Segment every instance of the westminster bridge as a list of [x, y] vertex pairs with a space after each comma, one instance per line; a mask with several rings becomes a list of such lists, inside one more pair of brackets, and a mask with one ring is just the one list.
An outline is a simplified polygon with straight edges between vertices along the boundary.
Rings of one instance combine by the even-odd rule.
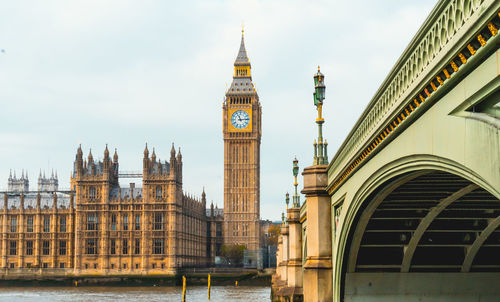
[[292, 204], [287, 210], [287, 217], [282, 226], [278, 252], [278, 266], [273, 281], [274, 299], [284, 301], [477, 301], [497, 301], [500, 294], [500, 178], [500, 37], [500, 2], [491, 0], [439, 1], [406, 49], [332, 159], [328, 162], [320, 131], [315, 150], [314, 165], [303, 170], [305, 202]]

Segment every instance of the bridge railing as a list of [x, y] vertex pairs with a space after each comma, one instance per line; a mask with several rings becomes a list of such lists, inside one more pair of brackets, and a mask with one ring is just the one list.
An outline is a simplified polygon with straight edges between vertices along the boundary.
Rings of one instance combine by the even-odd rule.
[[[415, 103], [408, 108], [418, 107], [443, 81], [437, 74], [442, 70], [447, 63], [456, 71], [452, 58], [456, 55], [457, 47], [468, 39], [472, 31], [478, 31], [480, 26], [485, 22], [483, 19], [492, 15], [484, 12], [498, 12], [500, 3], [493, 0], [479, 0], [475, 1], [459, 0], [448, 1], [440, 0], [396, 63], [342, 144], [330, 163], [329, 176], [338, 185], [358, 164], [368, 156], [372, 149], [376, 148], [379, 134], [382, 140], [392, 132], [399, 124], [395, 122], [394, 127], [390, 123], [392, 119], [398, 118], [398, 114], [403, 110], [402, 120], [406, 119], [404, 112], [406, 106], [415, 99]], [[468, 45], [470, 53], [474, 54], [476, 49], [472, 46]], [[445, 80], [450, 77], [446, 71], [441, 77]], [[479, 36], [479, 47], [483, 46], [483, 42]], [[426, 88], [428, 83], [432, 88], [429, 93]], [[462, 62], [465, 57], [460, 53]], [[391, 129], [384, 130], [390, 125]]]

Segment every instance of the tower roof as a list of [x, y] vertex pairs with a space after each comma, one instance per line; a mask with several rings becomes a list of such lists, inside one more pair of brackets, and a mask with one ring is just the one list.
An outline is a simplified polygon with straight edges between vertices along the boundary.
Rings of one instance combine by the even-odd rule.
[[250, 64], [250, 62], [248, 58], [245, 46], [244, 37], [244, 32], [242, 29], [242, 34], [240, 46], [239, 51], [237, 57], [235, 61], [235, 65], [243, 65]]
[[256, 94], [256, 90], [252, 81], [251, 72], [251, 67], [249, 59], [246, 51], [244, 39], [244, 33], [242, 29], [241, 42], [237, 57], [234, 64], [234, 71], [233, 80], [226, 94], [243, 94], [247, 95], [252, 94]]

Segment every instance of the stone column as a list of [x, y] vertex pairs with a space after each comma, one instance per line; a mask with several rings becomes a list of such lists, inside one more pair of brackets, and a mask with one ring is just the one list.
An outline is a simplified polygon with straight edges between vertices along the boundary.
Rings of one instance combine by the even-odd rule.
[[109, 272], [110, 265], [109, 246], [109, 217], [110, 213], [109, 209], [109, 205], [107, 202], [102, 205], [103, 210], [99, 215], [102, 222], [100, 228], [102, 236], [100, 240], [101, 242], [99, 254], [102, 256], [102, 263], [100, 263], [100, 270], [105, 273]]
[[302, 192], [306, 196], [307, 204], [307, 256], [304, 268], [303, 289], [304, 287], [304, 301], [318, 302], [327, 301], [332, 301], [332, 290], [333, 282], [331, 257], [332, 253], [331, 248], [332, 244], [331, 237], [331, 212], [330, 199], [326, 189], [328, 179], [327, 174], [327, 165], [316, 165], [305, 168], [302, 174], [304, 177], [304, 188]]
[[81, 226], [82, 214], [78, 207], [79, 207], [79, 198], [77, 194], [77, 199], [75, 205], [75, 217], [74, 215], [75, 224], [74, 231], [75, 235], [75, 239], [74, 260], [75, 258], [74, 265], [74, 271], [76, 274], [80, 273], [81, 267], [82, 245], [85, 243], [80, 241], [84, 240], [82, 238], [82, 230]]
[[25, 195], [21, 193], [20, 200], [20, 205], [19, 209], [18, 222], [17, 231], [19, 236], [18, 245], [18, 268], [24, 268], [25, 265], [24, 262], [25, 257], [24, 256], [25, 251], [24, 250], [25, 241], [24, 226], [24, 205]]
[[59, 230], [58, 229], [58, 225], [57, 204], [57, 195], [55, 192], [53, 195], [53, 205], [51, 219], [50, 232], [51, 230], [50, 239], [51, 237], [50, 244], [51, 244], [50, 248], [51, 262], [49, 267], [52, 268], [57, 268], [57, 246], [59, 243], [58, 237], [57, 235]]
[[288, 248], [289, 246], [288, 242], [288, 238], [289, 232], [288, 225], [284, 224], [281, 227], [282, 246], [281, 259], [281, 263], [279, 263], [280, 267], [280, 272], [281, 280], [284, 281], [284, 285], [288, 284], [287, 283], [288, 275], [288, 253], [289, 255]]
[[70, 197], [69, 214], [67, 217], [67, 231], [68, 237], [65, 237], [68, 239], [67, 244], [67, 249], [68, 257], [69, 261], [68, 268], [74, 268], [75, 266], [75, 256], [74, 258], [75, 252], [75, 247], [74, 249], [75, 243], [75, 228], [74, 226], [75, 222], [74, 218], [75, 214], [74, 205], [74, 194], [71, 194]]
[[281, 278], [281, 270], [280, 266], [282, 261], [282, 248], [283, 250], [282, 244], [282, 240], [283, 240], [281, 236], [279, 236], [278, 241], [277, 249], [276, 254], [276, 271], [275, 276], [276, 280], [280, 280]]
[[7, 260], [7, 255], [8, 251], [7, 246], [7, 231], [8, 223], [7, 225], [8, 215], [8, 195], [4, 193], [4, 207], [2, 213], [2, 268], [6, 268], [8, 267]]
[[141, 260], [141, 270], [143, 273], [147, 273], [149, 269], [149, 265], [147, 255], [147, 235], [150, 231], [148, 227], [147, 221], [146, 210], [145, 198], [145, 194], [143, 194], [141, 207]]
[[34, 225], [35, 239], [34, 247], [35, 263], [35, 267], [40, 268], [42, 267], [41, 260], [41, 242], [42, 222], [41, 207], [40, 202], [41, 204], [41, 197], [39, 192], [37, 195], [37, 199], [36, 212]]
[[302, 245], [300, 217], [300, 208], [296, 207], [287, 209], [287, 218], [289, 235], [288, 236], [288, 261], [287, 270], [288, 268], [287, 277], [287, 295], [291, 301], [297, 301], [302, 299], [302, 287], [303, 283], [302, 268]]

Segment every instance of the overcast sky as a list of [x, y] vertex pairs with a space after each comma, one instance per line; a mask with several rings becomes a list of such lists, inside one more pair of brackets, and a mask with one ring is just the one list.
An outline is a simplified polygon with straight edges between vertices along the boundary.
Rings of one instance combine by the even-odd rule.
[[329, 143], [330, 160], [373, 95], [435, 4], [435, 0], [403, 1], [295, 1], [291, 0], [267, 1], [123, 1], [2, 1], [0, 12], [0, 189], [6, 189], [9, 170], [29, 170], [30, 188], [35, 189], [39, 170], [58, 170], [60, 188], [67, 188], [77, 147], [80, 142], [86, 156], [91, 147], [94, 157], [102, 159], [105, 144], [118, 149], [120, 170], [142, 170], [142, 156], [145, 142], [156, 149], [157, 157], [168, 160], [172, 142], [182, 150], [184, 166], [183, 181], [184, 190], [199, 196], [204, 185], [208, 200], [223, 206], [223, 167], [222, 104], [226, 88], [232, 79], [234, 61], [239, 47], [242, 23], [245, 28], [246, 47], [252, 66], [253, 77], [263, 109], [263, 133], [261, 151], [261, 218], [275, 220], [280, 219], [286, 191], [293, 191], [292, 161], [295, 154], [301, 167], [312, 165], [312, 142], [316, 135], [315, 110], [313, 103], [313, 76], [319, 64], [326, 77], [326, 89], [324, 134]]

